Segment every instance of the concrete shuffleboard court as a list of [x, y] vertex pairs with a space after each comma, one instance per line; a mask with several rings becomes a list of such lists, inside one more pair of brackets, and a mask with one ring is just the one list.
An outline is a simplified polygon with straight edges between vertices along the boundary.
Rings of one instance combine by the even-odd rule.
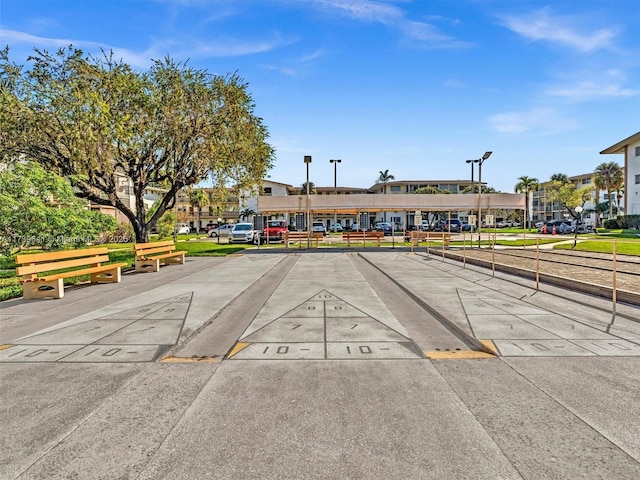
[[343, 478], [408, 479], [475, 478], [536, 479], [579, 478], [640, 479], [640, 316], [636, 307], [620, 305], [614, 317], [606, 300], [549, 287], [540, 291], [523, 281], [431, 256], [391, 250], [348, 252], [315, 250], [290, 253], [265, 249], [223, 259], [196, 259], [152, 274], [123, 274], [122, 284], [68, 290], [62, 300], [3, 302], [0, 320], [0, 478], [172, 478]]

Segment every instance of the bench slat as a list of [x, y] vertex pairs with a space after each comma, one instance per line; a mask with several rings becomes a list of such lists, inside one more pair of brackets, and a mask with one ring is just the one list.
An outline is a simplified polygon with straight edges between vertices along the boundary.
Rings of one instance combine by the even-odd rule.
[[175, 246], [173, 240], [164, 240], [166, 241], [161, 241], [144, 243], [140, 243], [134, 244], [134, 249], [137, 253], [138, 250], [143, 250], [149, 248], [158, 247]]
[[31, 254], [25, 254], [17, 255], [15, 262], [17, 264], [25, 264], [60, 260], [68, 258], [73, 258], [96, 255], [107, 255], [109, 250], [105, 247], [100, 247], [98, 248], [93, 248], [77, 250], [67, 250], [55, 252], [51, 252]]
[[87, 275], [100, 272], [112, 270], [119, 267], [124, 267], [128, 264], [124, 263], [118, 263], [116, 264], [112, 264], [104, 265], [86, 269], [64, 272], [47, 276], [39, 277], [32, 281], [49, 281], [61, 278], [69, 278], [77, 276]]
[[152, 248], [140, 249], [136, 250], [136, 256], [140, 257], [142, 256], [143, 257], [147, 255], [151, 255], [155, 253], [159, 253], [171, 251], [175, 250], [175, 245], [174, 245], [169, 246]]
[[109, 262], [109, 255], [104, 255], [90, 256], [82, 258], [78, 258], [70, 260], [57, 261], [53, 261], [46, 263], [39, 263], [17, 267], [16, 272], [17, 276], [32, 275], [44, 272], [61, 269], [72, 268], [87, 265], [95, 265], [101, 263]]
[[176, 252], [172, 252], [159, 255], [155, 255], [150, 259], [160, 259], [174, 257], [181, 256], [185, 254], [187, 252], [181, 251], [174, 251]]

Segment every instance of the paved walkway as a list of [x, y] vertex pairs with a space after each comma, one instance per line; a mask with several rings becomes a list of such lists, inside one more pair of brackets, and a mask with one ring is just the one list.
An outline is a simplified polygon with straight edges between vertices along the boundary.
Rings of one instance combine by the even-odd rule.
[[0, 325], [0, 415], [0, 478], [445, 478], [640, 478], [640, 309], [620, 305], [614, 319], [607, 301], [547, 287], [538, 293], [525, 283], [424, 255], [392, 251], [341, 252], [321, 251], [284, 253], [264, 250], [223, 258], [188, 258], [185, 265], [164, 267], [157, 273], [123, 275], [122, 283], [69, 289], [60, 301], [3, 301]]

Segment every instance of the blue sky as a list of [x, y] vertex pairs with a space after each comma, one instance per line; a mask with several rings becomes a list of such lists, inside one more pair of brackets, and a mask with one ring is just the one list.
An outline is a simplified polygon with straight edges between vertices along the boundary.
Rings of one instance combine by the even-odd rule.
[[309, 178], [318, 186], [333, 186], [334, 170], [328, 159], [341, 159], [337, 172], [339, 186], [370, 187], [384, 169], [400, 180], [419, 179], [441, 180], [470, 179], [471, 170], [465, 159], [479, 158], [487, 149], [494, 152], [482, 167], [482, 180], [501, 191], [510, 192], [521, 174], [545, 180], [555, 173], [574, 175], [590, 172], [603, 161], [624, 162], [621, 156], [602, 156], [598, 152], [640, 130], [640, 6], [637, 0], [378, 0], [76, 0], [3, 0], [0, 9], [0, 44], [9, 45], [12, 60], [22, 64], [35, 47], [52, 51], [71, 44], [93, 54], [103, 47], [139, 69], [147, 69], [152, 60], [168, 56], [220, 75], [237, 71], [246, 81], [278, 155], [270, 179], [299, 186], [307, 178], [303, 155], [313, 155]]

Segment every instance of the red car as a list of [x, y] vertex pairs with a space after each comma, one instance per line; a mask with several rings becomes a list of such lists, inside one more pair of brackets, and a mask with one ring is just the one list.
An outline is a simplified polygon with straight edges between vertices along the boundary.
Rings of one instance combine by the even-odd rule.
[[284, 232], [288, 231], [288, 230], [285, 220], [270, 220], [263, 229], [260, 234], [260, 239], [261, 243], [270, 242], [279, 242], [283, 241]]

